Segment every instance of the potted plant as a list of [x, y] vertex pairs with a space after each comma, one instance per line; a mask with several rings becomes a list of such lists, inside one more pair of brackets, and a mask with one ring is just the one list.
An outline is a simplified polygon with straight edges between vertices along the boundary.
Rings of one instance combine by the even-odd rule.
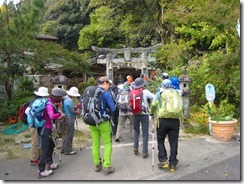
[[227, 100], [224, 100], [220, 102], [219, 106], [217, 106], [213, 103], [210, 103], [206, 104], [206, 111], [209, 116], [209, 123], [211, 124], [211, 128], [212, 136], [216, 139], [220, 141], [226, 142], [231, 141], [235, 128], [236, 122], [237, 124], [237, 119], [233, 118], [235, 113], [235, 109], [234, 105], [230, 104]]

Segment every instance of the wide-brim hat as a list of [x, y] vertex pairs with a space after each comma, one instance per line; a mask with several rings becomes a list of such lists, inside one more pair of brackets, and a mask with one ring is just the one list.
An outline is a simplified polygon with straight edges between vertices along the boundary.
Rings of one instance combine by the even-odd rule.
[[34, 91], [34, 94], [38, 96], [45, 97], [45, 96], [49, 96], [48, 92], [48, 88], [44, 87], [41, 87], [37, 90], [39, 91]]
[[70, 96], [77, 97], [81, 96], [78, 91], [78, 88], [74, 87], [71, 87], [69, 91], [66, 91], [66, 93]]
[[141, 88], [145, 86], [146, 85], [146, 81], [139, 77], [140, 78], [135, 78], [137, 79], [133, 82], [135, 83], [134, 86], [135, 89]]

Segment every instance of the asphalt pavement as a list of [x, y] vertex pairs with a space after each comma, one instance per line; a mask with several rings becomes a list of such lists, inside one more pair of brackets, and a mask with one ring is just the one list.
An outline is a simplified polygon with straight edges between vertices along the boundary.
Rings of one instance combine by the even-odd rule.
[[[206, 136], [190, 138], [188, 137], [181, 131], [178, 147], [178, 158], [179, 162], [176, 171], [172, 173], [167, 169], [161, 169], [157, 168], [158, 161], [157, 156], [157, 148], [156, 135], [153, 143], [151, 130], [150, 129], [149, 148], [149, 156], [146, 160], [142, 158], [142, 138], [140, 137], [139, 155], [134, 155], [133, 150], [133, 142], [130, 137], [128, 125], [126, 127], [120, 143], [115, 142], [113, 136], [112, 166], [115, 167], [115, 172], [106, 176], [103, 172], [95, 172], [92, 160], [91, 145], [87, 145], [82, 151], [78, 150], [76, 155], [61, 155], [61, 163], [57, 154], [54, 158], [54, 162], [60, 162], [60, 166], [52, 176], [40, 179], [37, 179], [37, 166], [29, 166], [29, 158], [25, 158], [0, 161], [0, 179], [6, 181], [30, 181], [28, 180], [44, 181], [48, 180], [55, 181], [96, 181], [100, 180], [113, 181], [134, 181], [139, 180], [156, 181], [160, 180], [169, 181], [230, 181], [240, 182], [242, 178], [241, 171], [242, 160], [240, 155], [241, 151], [240, 139], [236, 139], [236, 134], [230, 142], [221, 142], [214, 139], [210, 136]], [[88, 126], [83, 123], [79, 120], [79, 129], [85, 131], [89, 131]], [[169, 155], [169, 145], [166, 139], [166, 146]], [[101, 157], [103, 154], [103, 146], [101, 146]]]

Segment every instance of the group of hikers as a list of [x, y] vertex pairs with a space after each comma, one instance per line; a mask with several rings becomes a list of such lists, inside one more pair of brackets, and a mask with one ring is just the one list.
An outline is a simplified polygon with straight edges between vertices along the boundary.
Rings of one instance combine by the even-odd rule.
[[[120, 142], [126, 122], [129, 121], [130, 136], [133, 141], [133, 151], [136, 156], [140, 150], [139, 143], [140, 132], [142, 132], [142, 159], [148, 159], [148, 150], [149, 128], [150, 122], [155, 123], [158, 149], [158, 159], [159, 161], [158, 168], [169, 168], [173, 173], [176, 169], [178, 161], [177, 156], [180, 120], [183, 115], [183, 107], [181, 98], [182, 92], [179, 88], [179, 82], [171, 81], [167, 73], [162, 73], [162, 83], [155, 94], [146, 89], [146, 86], [148, 78], [144, 76], [140, 76], [133, 81], [132, 76], [127, 76], [127, 81], [119, 88], [106, 76], [99, 78], [97, 87], [91, 86], [86, 88], [83, 93], [81, 104], [75, 104], [75, 102], [81, 95], [76, 87], [72, 87], [66, 91], [60, 88], [53, 88], [50, 96], [46, 87], [40, 87], [35, 93], [33, 101], [39, 98], [47, 100], [43, 114], [43, 118], [45, 121], [44, 127], [35, 128], [31, 128], [32, 137], [31, 158], [31, 165], [38, 165], [38, 178], [46, 177], [52, 175], [59, 166], [59, 164], [53, 162], [53, 154], [55, 146], [55, 141], [52, 135], [55, 129], [60, 129], [62, 134], [62, 140], [61, 153], [68, 155], [75, 155], [76, 151], [72, 148], [76, 117], [81, 114], [84, 122], [88, 124], [92, 139], [92, 155], [95, 173], [102, 171], [107, 175], [116, 171], [111, 162], [112, 152], [112, 138], [115, 137], [115, 142]], [[168, 155], [164, 143], [167, 135], [170, 146], [170, 154]], [[104, 146], [104, 153], [102, 159], [100, 152], [100, 142], [101, 138]]]

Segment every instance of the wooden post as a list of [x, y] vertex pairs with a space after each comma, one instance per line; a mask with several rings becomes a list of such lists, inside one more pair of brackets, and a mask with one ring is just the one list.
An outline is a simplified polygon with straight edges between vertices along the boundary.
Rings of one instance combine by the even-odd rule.
[[110, 53], [108, 53], [106, 57], [106, 74], [109, 78], [109, 79], [113, 81], [113, 67], [112, 58], [112, 54]]
[[146, 74], [144, 75], [148, 76], [148, 62], [147, 53], [145, 52], [144, 51], [141, 55], [142, 61], [142, 65], [141, 74]]

